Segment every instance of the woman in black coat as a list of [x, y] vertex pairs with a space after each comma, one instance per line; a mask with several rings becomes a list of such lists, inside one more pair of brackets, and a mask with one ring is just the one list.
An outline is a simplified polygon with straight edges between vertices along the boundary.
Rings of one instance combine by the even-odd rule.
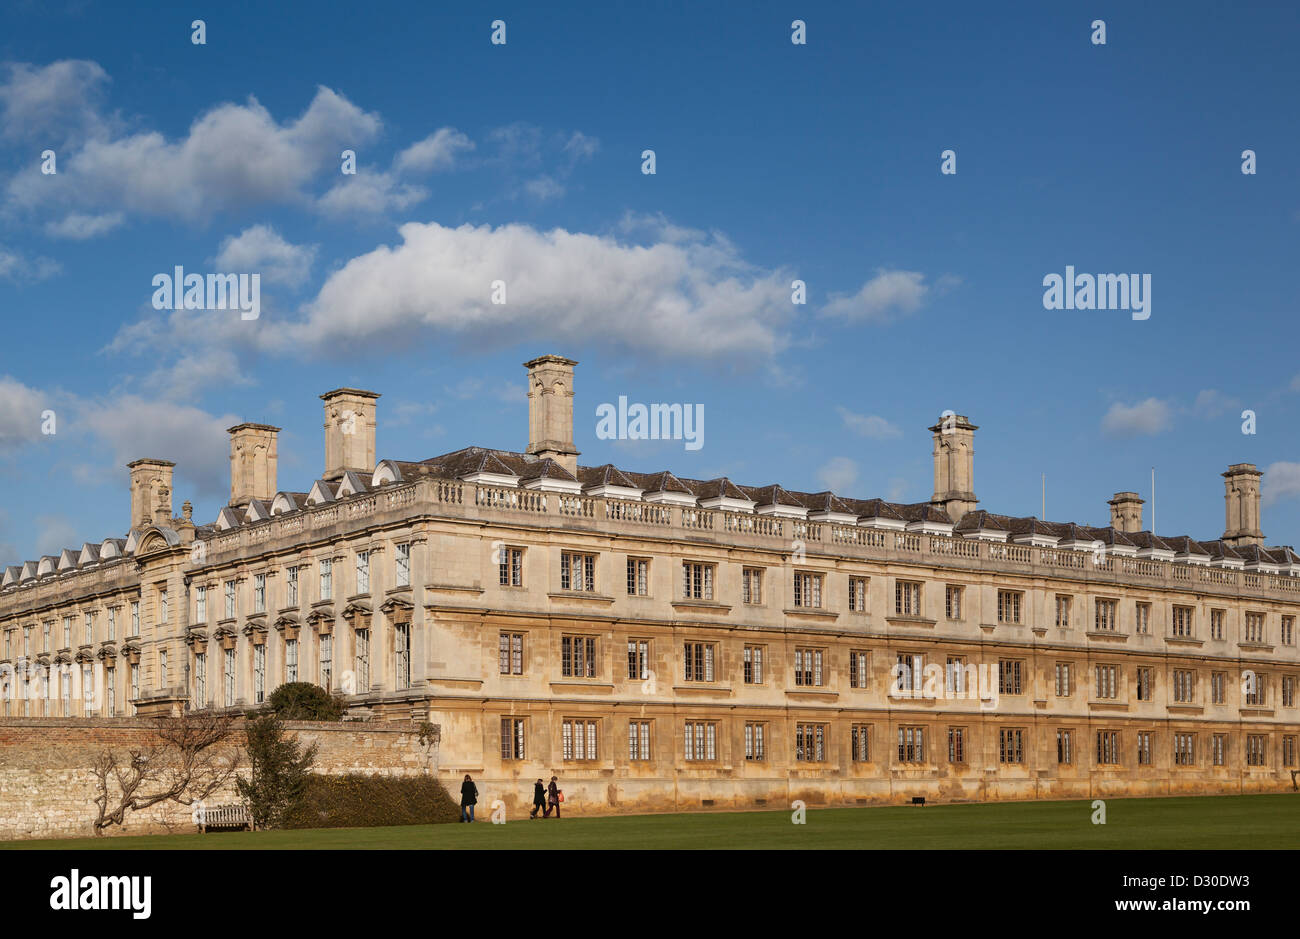
[[461, 787], [461, 822], [474, 822], [474, 807], [477, 801], [478, 793], [477, 788], [467, 772]]

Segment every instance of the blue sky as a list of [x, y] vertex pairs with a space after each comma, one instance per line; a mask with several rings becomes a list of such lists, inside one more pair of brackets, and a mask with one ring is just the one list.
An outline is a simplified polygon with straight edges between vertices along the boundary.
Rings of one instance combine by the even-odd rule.
[[[1300, 196], [1295, 95], [1300, 10], [1280, 4], [650, 4], [302, 4], [140, 5], [11, 3], [0, 16], [0, 447], [0, 564], [123, 533], [128, 522], [127, 461], [144, 455], [176, 460], [175, 508], [187, 497], [205, 522], [228, 497], [226, 426], [247, 420], [281, 425], [279, 487], [304, 491], [324, 469], [319, 393], [343, 385], [379, 390], [379, 457], [417, 460], [472, 444], [522, 450], [528, 443], [522, 361], [552, 351], [579, 359], [574, 433], [585, 465], [611, 461], [630, 468], [918, 502], [931, 496], [929, 425], [947, 408], [978, 423], [975, 477], [983, 509], [1038, 515], [1041, 473], [1048, 476], [1048, 517], [1104, 525], [1113, 491], [1148, 491], [1157, 467], [1159, 531], [1211, 539], [1223, 532], [1222, 470], [1240, 461], [1265, 468], [1264, 530], [1270, 543], [1298, 543], [1300, 467], [1293, 424], [1300, 393], [1294, 267]], [[152, 309], [152, 277], [180, 265], [190, 272], [260, 271], [262, 315]], [[703, 404], [705, 444], [597, 440], [595, 408], [618, 400]], [[1151, 274], [1152, 312], [1044, 310], [1042, 278], [1069, 265], [1082, 272]], [[940, 174], [940, 151], [956, 150], [957, 174]], [[357, 175], [340, 173], [342, 149], [357, 152]], [[1242, 175], [1241, 151], [1256, 150], [1258, 174]], [[794, 18], [807, 22], [807, 45], [789, 42]], [[790, 303], [792, 279], [807, 282], [808, 303]], [[493, 279], [507, 282], [507, 304], [489, 303]], [[39, 173], [44, 149], [56, 151], [58, 174]], [[191, 43], [192, 19], [205, 19], [206, 45]], [[1106, 45], [1091, 43], [1092, 20], [1106, 20]], [[1257, 434], [1241, 433], [1243, 409], [1256, 411]], [[640, 172], [645, 148], [656, 150], [657, 174]], [[496, 18], [506, 21], [506, 45], [489, 42]], [[40, 433], [44, 410], [57, 414], [57, 433]]]

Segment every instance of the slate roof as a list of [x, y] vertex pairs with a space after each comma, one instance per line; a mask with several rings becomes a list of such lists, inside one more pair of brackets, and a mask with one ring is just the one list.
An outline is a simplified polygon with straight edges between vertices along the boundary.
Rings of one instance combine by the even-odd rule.
[[[903, 523], [920, 522], [951, 524], [945, 510], [928, 502], [897, 503], [878, 498], [860, 499], [826, 491], [812, 493], [789, 490], [777, 483], [758, 486], [740, 484], [727, 477], [702, 480], [677, 476], [668, 470], [644, 473], [621, 468], [611, 463], [595, 466], [578, 466], [576, 476], [554, 460], [520, 452], [479, 447], [468, 447], [419, 461], [384, 460], [399, 471], [403, 483], [423, 477], [459, 478], [475, 473], [501, 474], [525, 481], [546, 479], [580, 483], [585, 491], [606, 485], [641, 490], [645, 493], [676, 493], [702, 500], [721, 497], [752, 502], [756, 506], [776, 506], [868, 518], [892, 519]], [[953, 528], [957, 535], [981, 530], [1006, 533], [1008, 537], [1043, 535], [1060, 539], [1158, 549], [1212, 561], [1230, 559], [1267, 564], [1300, 564], [1300, 556], [1289, 546], [1231, 546], [1219, 540], [1200, 541], [1185, 535], [1160, 537], [1148, 531], [1127, 533], [1111, 528], [999, 514], [980, 509], [968, 513]], [[305, 508], [309, 492], [282, 491], [297, 511]], [[214, 522], [196, 527], [195, 538], [211, 538], [218, 533]], [[371, 489], [371, 474], [356, 473], [353, 483], [361, 492]], [[336, 499], [340, 484], [318, 480], [314, 482]], [[0, 569], [12, 579], [21, 576], [25, 566], [14, 565]], [[125, 554], [126, 538], [104, 539], [117, 545], [120, 554]], [[99, 560], [99, 542], [90, 545], [89, 557]], [[268, 509], [274, 500], [265, 500], [264, 507]], [[57, 565], [58, 558], [44, 558]]]

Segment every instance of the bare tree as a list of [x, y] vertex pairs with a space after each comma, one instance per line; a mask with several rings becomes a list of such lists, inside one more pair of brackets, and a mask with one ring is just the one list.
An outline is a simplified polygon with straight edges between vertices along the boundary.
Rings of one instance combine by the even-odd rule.
[[429, 765], [431, 755], [437, 753], [440, 740], [440, 728], [427, 720], [423, 720], [417, 728], [417, 739], [423, 749], [424, 761], [424, 771], [426, 775], [431, 771]]
[[110, 826], [123, 824], [128, 813], [143, 810], [168, 800], [187, 806], [205, 799], [229, 783], [238, 766], [238, 750], [220, 746], [231, 736], [235, 717], [206, 711], [186, 711], [179, 716], [157, 718], [154, 724], [153, 738], [145, 748], [128, 750], [126, 756], [107, 750], [96, 759], [92, 771], [97, 781], [94, 803], [98, 810], [93, 833], [101, 836]]

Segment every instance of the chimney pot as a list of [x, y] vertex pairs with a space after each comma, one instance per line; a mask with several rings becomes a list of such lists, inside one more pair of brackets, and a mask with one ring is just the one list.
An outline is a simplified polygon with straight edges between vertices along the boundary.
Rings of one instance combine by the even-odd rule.
[[573, 386], [575, 361], [558, 355], [544, 355], [523, 364], [528, 369], [529, 429], [529, 444], [526, 452], [541, 459], [552, 458], [575, 476], [577, 472], [577, 458], [579, 454], [573, 442]]
[[934, 493], [930, 503], [944, 509], [954, 523], [959, 522], [964, 515], [975, 510], [978, 500], [973, 489], [973, 436], [978, 427], [970, 422], [967, 417], [945, 412], [937, 424], [929, 428], [933, 436]]
[[339, 388], [321, 395], [325, 413], [325, 470], [323, 478], [330, 481], [338, 480], [348, 471], [371, 474], [375, 467], [376, 400], [381, 394], [354, 388]]
[[1263, 474], [1253, 463], [1232, 464], [1222, 475], [1225, 480], [1225, 530], [1222, 541], [1235, 546], [1252, 545], [1264, 545], [1264, 538], [1260, 526], [1260, 481]]
[[130, 474], [131, 498], [131, 512], [130, 529], [145, 528], [152, 524], [169, 525], [171, 521], [171, 496], [174, 462], [149, 458], [143, 458], [127, 464]]
[[251, 499], [268, 500], [274, 497], [277, 484], [277, 435], [281, 428], [255, 423], [244, 423], [227, 429], [230, 436], [230, 463], [231, 495], [229, 505], [234, 506], [246, 505]]
[[1122, 532], [1138, 532], [1143, 530], [1142, 509], [1144, 502], [1135, 491], [1116, 492], [1108, 503], [1110, 507], [1110, 524], [1112, 528]]

